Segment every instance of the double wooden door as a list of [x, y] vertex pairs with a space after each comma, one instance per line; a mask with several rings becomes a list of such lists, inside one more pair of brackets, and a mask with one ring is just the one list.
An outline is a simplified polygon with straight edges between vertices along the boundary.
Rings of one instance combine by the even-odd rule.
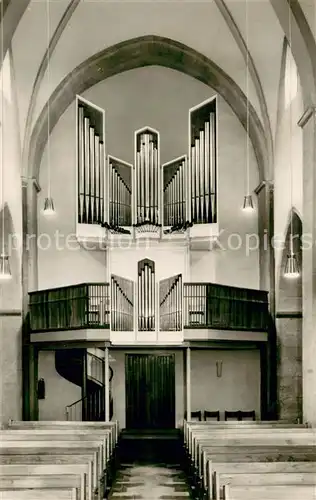
[[161, 355], [153, 354], [126, 354], [126, 427], [130, 429], [163, 429], [175, 427], [175, 361], [174, 354], [165, 354]]

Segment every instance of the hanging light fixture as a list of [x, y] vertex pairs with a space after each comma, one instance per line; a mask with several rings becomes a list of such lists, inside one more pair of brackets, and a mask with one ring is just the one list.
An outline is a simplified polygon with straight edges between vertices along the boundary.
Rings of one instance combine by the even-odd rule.
[[1, 197], [2, 219], [2, 251], [0, 257], [0, 281], [6, 281], [11, 279], [12, 275], [11, 276], [10, 262], [9, 255], [5, 251], [5, 214], [4, 191], [4, 58], [3, 43], [4, 39], [3, 26], [3, 2], [1, 2], [1, 43], [2, 49], [1, 54], [2, 58], [1, 77], [1, 144]]
[[[298, 278], [300, 274], [298, 261], [296, 256], [294, 252], [293, 239], [293, 212], [292, 208], [293, 204], [293, 175], [292, 152], [292, 103], [290, 99], [289, 119], [290, 123], [289, 125], [290, 141], [290, 190], [291, 204], [290, 227], [289, 254], [287, 256], [286, 262], [284, 270], [284, 277], [292, 279]], [[292, 39], [291, 0], [289, 0], [288, 8], [289, 18], [289, 48], [287, 49], [291, 51], [289, 55], [289, 68], [290, 88], [290, 92], [292, 91], [291, 82], [292, 84]]]
[[243, 207], [242, 208], [244, 212], [250, 212], [254, 211], [254, 206], [252, 196], [250, 193], [250, 163], [249, 146], [250, 148], [249, 139], [249, 47], [249, 19], [248, 0], [245, 0], [246, 16], [246, 86], [247, 108], [247, 116], [246, 131], [247, 135], [246, 146], [246, 156], [247, 178], [247, 193], [244, 197]]
[[50, 13], [49, 4], [50, 0], [46, 0], [47, 12], [47, 76], [48, 98], [48, 108], [47, 112], [48, 116], [47, 121], [47, 153], [48, 175], [48, 194], [44, 202], [43, 214], [46, 216], [50, 216], [55, 215], [55, 208], [53, 199], [51, 195], [51, 182], [50, 159]]

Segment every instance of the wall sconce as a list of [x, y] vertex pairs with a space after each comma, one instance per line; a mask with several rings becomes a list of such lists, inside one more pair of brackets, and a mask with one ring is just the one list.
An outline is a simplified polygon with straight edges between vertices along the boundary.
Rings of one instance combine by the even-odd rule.
[[222, 368], [223, 362], [221, 361], [216, 361], [216, 373], [218, 378], [222, 377]]
[[45, 399], [45, 382], [43, 378], [42, 378], [38, 380], [37, 395], [38, 399], [40, 400]]

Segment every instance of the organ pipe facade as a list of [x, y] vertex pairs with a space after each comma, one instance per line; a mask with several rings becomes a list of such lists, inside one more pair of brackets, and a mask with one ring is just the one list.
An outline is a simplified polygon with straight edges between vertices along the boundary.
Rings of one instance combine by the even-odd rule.
[[187, 197], [186, 188], [187, 164], [187, 159], [185, 155], [179, 158], [163, 165], [163, 226], [172, 226], [181, 224], [188, 220], [186, 209], [186, 201]]
[[217, 138], [216, 111], [216, 99], [212, 98], [201, 105], [191, 109], [189, 113], [189, 153], [190, 175], [190, 201], [191, 219], [193, 223], [213, 223], [217, 222], [217, 164], [216, 146]]
[[104, 126], [104, 112], [90, 103], [81, 98], [77, 97], [77, 204], [78, 222], [88, 224], [99, 224], [105, 221], [105, 171]]
[[156, 299], [155, 286], [156, 288], [155, 277], [155, 263], [147, 258], [138, 263], [138, 280], [137, 284], [138, 306], [138, 331], [155, 331], [155, 321]]
[[134, 220], [136, 224], [140, 224], [146, 221], [154, 225], [160, 223], [161, 188], [160, 187], [160, 170], [159, 137], [158, 132], [149, 128], [145, 128], [135, 133], [135, 165], [134, 188], [135, 194], [134, 201], [135, 205], [134, 214]]
[[159, 327], [160, 331], [182, 331], [182, 275], [180, 274], [160, 281], [159, 288]]
[[127, 279], [116, 275], [111, 275], [111, 329], [114, 331], [133, 331], [134, 327], [134, 285], [133, 281]]
[[109, 155], [108, 159], [109, 181], [109, 221], [112, 226], [131, 226], [132, 222], [132, 165]]

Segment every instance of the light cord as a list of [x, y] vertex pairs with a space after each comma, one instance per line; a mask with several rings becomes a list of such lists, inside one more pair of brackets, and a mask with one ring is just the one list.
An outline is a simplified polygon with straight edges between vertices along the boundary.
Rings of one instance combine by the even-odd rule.
[[291, 0], [289, 0], [289, 20], [288, 18], [289, 26], [289, 87], [289, 103], [290, 101], [289, 117], [290, 125], [289, 123], [290, 141], [290, 151], [289, 149], [290, 157], [290, 209], [291, 209], [290, 214], [290, 254], [292, 255], [294, 254], [293, 245], [293, 185], [292, 152], [292, 100], [291, 101], [292, 93], [292, 81], [293, 77], [292, 72], [292, 56], [293, 58], [292, 49], [292, 21], [291, 17], [292, 13], [291, 4]]
[[1, 3], [1, 60], [2, 64], [1, 69], [1, 122], [1, 181], [1, 196], [2, 218], [2, 250], [1, 255], [5, 256], [5, 229], [4, 227], [5, 223], [5, 219], [4, 186], [4, 26], [3, 28], [4, 20], [4, 15], [3, 0]]
[[47, 124], [47, 153], [48, 175], [48, 198], [52, 197], [51, 196], [51, 183], [50, 160], [50, 4], [49, 6], [50, 0], [46, 0], [47, 16], [47, 78], [48, 98], [48, 102], [47, 107], [48, 105], [47, 113], [48, 111]]
[[250, 155], [249, 148], [250, 144], [249, 137], [249, 83], [249, 9], [248, 0], [245, 0], [246, 14], [246, 88], [247, 106], [246, 129], [247, 133], [246, 150], [246, 156], [247, 178], [247, 195], [250, 196]]

